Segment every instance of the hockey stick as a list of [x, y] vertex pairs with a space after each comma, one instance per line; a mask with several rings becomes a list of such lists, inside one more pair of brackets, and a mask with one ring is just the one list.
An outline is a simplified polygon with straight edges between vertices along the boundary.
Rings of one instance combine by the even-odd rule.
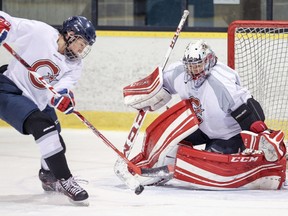
[[[128, 158], [129, 155], [137, 137], [140, 129], [141, 128], [145, 118], [148, 111], [148, 109], [140, 109], [138, 113], [131, 128], [125, 143], [123, 151], [124, 155]], [[163, 72], [170, 57], [172, 51], [176, 43], [180, 33], [182, 29], [189, 14], [189, 10], [184, 10], [183, 14], [177, 28], [171, 41], [168, 49], [165, 55], [165, 57], [164, 61], [162, 65], [162, 70]]]
[[139, 133], [140, 129], [142, 126], [147, 113], [148, 109], [140, 109], [138, 113], [131, 128], [125, 143], [124, 146], [123, 152], [127, 159], [130, 154], [132, 148]]
[[[124, 155], [128, 158], [133, 147], [136, 139], [138, 135], [145, 118], [148, 111], [148, 109], [141, 109], [138, 113], [131, 128], [125, 143], [123, 151]], [[135, 178], [128, 170], [122, 167], [124, 165], [123, 164], [119, 157], [114, 166], [114, 169], [116, 174], [129, 188], [134, 189], [135, 189], [135, 194], [137, 190], [141, 188], [141, 192], [140, 193], [143, 191], [144, 187]], [[183, 14], [167, 51], [165, 57], [162, 67], [164, 71], [164, 69], [169, 59], [171, 52], [175, 45], [181, 31], [189, 14], [189, 10], [184, 10]], [[163, 167], [159, 167], [158, 170], [163, 172], [159, 172], [158, 176], [160, 176], [160, 173], [165, 173], [167, 177], [169, 175], [173, 169], [173, 167], [169, 166], [165, 166]]]
[[[158, 171], [156, 170], [152, 170], [150, 171], [146, 169], [140, 168], [138, 167], [128, 160], [126, 156], [120, 151], [104, 136], [79, 112], [75, 110], [73, 112], [88, 128], [92, 130], [94, 134], [95, 134], [100, 138], [101, 138], [104, 143], [109, 147], [113, 149], [123, 161], [127, 164], [129, 168], [139, 175], [147, 176], [156, 175]], [[41, 76], [31, 68], [31, 66], [18, 54], [6, 43], [3, 43], [3, 45], [6, 49], [9, 52], [27, 69], [30, 75], [31, 75], [37, 80], [47, 89], [53, 93], [56, 97], [61, 97], [61, 96], [54, 88], [54, 87], [47, 83], [42, 76]]]

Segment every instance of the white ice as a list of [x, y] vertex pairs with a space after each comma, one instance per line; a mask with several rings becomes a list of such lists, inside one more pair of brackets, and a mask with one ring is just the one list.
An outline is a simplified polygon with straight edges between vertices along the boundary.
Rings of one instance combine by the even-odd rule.
[[[0, 170], [1, 174], [0, 185], [0, 216], [69, 216], [146, 216], [150, 215], [177, 216], [216, 216], [257, 215], [266, 216], [288, 215], [288, 190], [276, 191], [200, 191], [183, 188], [173, 181], [166, 186], [160, 187], [146, 187], [142, 194], [136, 195], [123, 184], [114, 174], [113, 167], [117, 156], [111, 148], [106, 146], [97, 136], [88, 129], [77, 130], [63, 129], [62, 134], [67, 144], [67, 158], [73, 175], [89, 181], [89, 185], [82, 185], [89, 193], [89, 206], [81, 207], [71, 204], [66, 197], [60, 195], [44, 194], [37, 176], [39, 168], [39, 153], [38, 148], [31, 136], [23, 136], [11, 128], [0, 128]], [[100, 131], [103, 135], [121, 150], [125, 141], [128, 132]], [[140, 146], [140, 140], [135, 144]]]

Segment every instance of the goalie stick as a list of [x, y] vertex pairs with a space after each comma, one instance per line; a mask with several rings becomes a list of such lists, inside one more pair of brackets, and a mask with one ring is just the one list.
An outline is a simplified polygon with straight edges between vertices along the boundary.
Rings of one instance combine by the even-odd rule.
[[[141, 109], [138, 113], [131, 128], [125, 143], [123, 151], [124, 155], [128, 158], [130, 154], [132, 148], [139, 133], [141, 127], [147, 114], [148, 110], [149, 109]], [[144, 189], [144, 188], [141, 184], [134, 181], [132, 185], [130, 183], [131, 179], [135, 177], [131, 174], [131, 173], [120, 168], [123, 164], [120, 157], [116, 162], [114, 168], [116, 174], [130, 189], [134, 189], [135, 191], [141, 187], [142, 189], [141, 193]], [[184, 10], [183, 14], [176, 30], [166, 53], [164, 61], [162, 65], [163, 71], [168, 61], [172, 51], [176, 43], [180, 33], [182, 29], [189, 14], [189, 10]], [[172, 171], [172, 167], [167, 166], [163, 166], [165, 167], [162, 167], [162, 172], [158, 172], [161, 173], [166, 173], [168, 176], [171, 171]], [[120, 169], [124, 171], [124, 173], [120, 171]]]
[[[138, 113], [131, 128], [128, 136], [126, 142], [125, 142], [123, 151], [126, 157], [128, 157], [134, 144], [137, 137], [140, 129], [143, 123], [145, 118], [148, 111], [148, 109], [140, 109]], [[176, 43], [180, 33], [182, 29], [189, 14], [189, 10], [184, 10], [183, 14], [177, 28], [171, 41], [168, 49], [165, 55], [165, 58], [163, 63], [161, 67], [163, 72], [170, 57], [172, 51]]]
[[[104, 143], [109, 147], [113, 149], [118, 155], [127, 165], [131, 170], [139, 175], [144, 176], [148, 176], [146, 177], [158, 175], [159, 170], [148, 170], [141, 168], [138, 167], [127, 159], [127, 157], [120, 151], [103, 135], [79, 112], [75, 110], [73, 112], [78, 118], [79, 119], [100, 138], [101, 138]], [[44, 87], [50, 91], [58, 97], [62, 96], [54, 89], [54, 87], [50, 85], [45, 81], [43, 77], [38, 74], [37, 72], [33, 71], [30, 65], [18, 54], [6, 43], [3, 43], [3, 45], [6, 49], [9, 52], [26, 68], [31, 75], [41, 83]]]

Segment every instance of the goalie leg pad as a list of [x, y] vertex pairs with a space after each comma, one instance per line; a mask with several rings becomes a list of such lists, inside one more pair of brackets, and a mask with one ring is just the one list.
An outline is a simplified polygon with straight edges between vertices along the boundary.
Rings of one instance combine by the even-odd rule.
[[[145, 135], [145, 139], [142, 145], [142, 151], [143, 159], [136, 164], [145, 168], [151, 168], [156, 166], [154, 165], [160, 166], [167, 165], [164, 162], [166, 156], [179, 142], [192, 133], [198, 129], [198, 121], [191, 104], [188, 99], [183, 101], [181, 101], [163, 113], [157, 118], [147, 127]], [[136, 159], [132, 159], [133, 162]]]
[[[174, 164], [178, 146], [178, 143], [190, 134], [198, 129], [198, 121], [191, 104], [188, 99], [180, 102], [164, 112], [156, 119], [152, 123], [146, 130], [145, 139], [142, 148], [142, 152], [132, 159], [131, 161], [141, 168], [151, 168], [160, 167], [169, 164]], [[160, 177], [144, 177], [135, 175], [140, 183], [143, 185], [151, 185], [157, 184], [160, 182], [165, 182], [171, 179], [171, 176], [166, 178]]]
[[174, 177], [179, 180], [185, 185], [194, 189], [224, 190], [246, 189], [270, 189], [268, 190], [280, 189], [285, 181], [286, 175], [286, 160], [283, 156], [281, 160], [274, 162], [270, 162], [264, 159], [263, 154], [244, 155], [240, 154], [235, 154], [227, 155], [203, 151], [202, 151], [185, 146], [180, 146], [177, 154]]

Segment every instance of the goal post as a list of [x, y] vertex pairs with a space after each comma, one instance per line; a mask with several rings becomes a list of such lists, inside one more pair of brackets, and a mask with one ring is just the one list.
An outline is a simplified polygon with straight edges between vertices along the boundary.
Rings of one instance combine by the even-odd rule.
[[288, 133], [288, 22], [284, 21], [259, 21], [239, 20], [231, 23], [228, 28], [228, 65], [239, 73], [243, 86], [248, 88], [255, 99], [260, 102], [264, 110], [268, 127], [275, 130], [283, 130], [287, 137]]

